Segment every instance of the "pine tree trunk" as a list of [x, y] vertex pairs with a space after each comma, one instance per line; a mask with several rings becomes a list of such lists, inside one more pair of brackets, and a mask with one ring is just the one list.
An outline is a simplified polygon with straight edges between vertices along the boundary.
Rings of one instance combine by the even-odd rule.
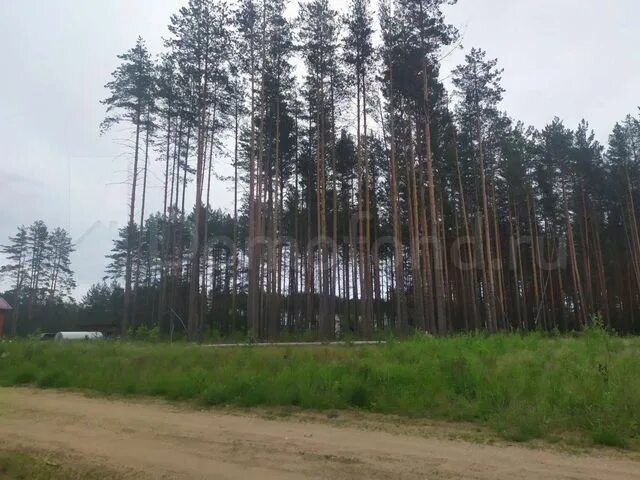
[[410, 241], [412, 256], [412, 269], [414, 312], [414, 324], [415, 328], [423, 332], [426, 328], [425, 318], [423, 277], [421, 269], [420, 248], [420, 239], [418, 223], [418, 203], [413, 142], [410, 140], [410, 152], [407, 164], [408, 192]]
[[486, 284], [487, 290], [485, 299], [487, 314], [487, 327], [491, 333], [497, 332], [497, 325], [495, 303], [495, 285], [491, 242], [488, 199], [484, 158], [482, 143], [482, 132], [479, 120], [478, 122], [478, 152], [480, 164], [481, 181], [482, 189], [483, 222], [484, 230], [484, 242], [483, 240], [485, 262], [483, 266], [486, 278]]
[[147, 112], [146, 125], [145, 151], [144, 158], [142, 193], [140, 218], [137, 244], [136, 269], [134, 279], [133, 297], [132, 308], [134, 317], [132, 321], [134, 329], [137, 325], [136, 316], [136, 308], [138, 292], [140, 280], [140, 272], [142, 256], [142, 248], [144, 232], [144, 224], [145, 212], [147, 179], [148, 167], [150, 136], [150, 123], [149, 112]]
[[199, 301], [200, 297], [199, 280], [200, 282], [202, 249], [200, 240], [203, 205], [202, 201], [204, 186], [204, 179], [206, 162], [205, 151], [208, 127], [207, 122], [208, 73], [208, 58], [205, 54], [203, 82], [200, 93], [199, 110], [199, 119], [197, 139], [196, 184], [196, 193], [194, 219], [194, 229], [192, 242], [191, 263], [191, 274], [189, 286], [188, 325], [188, 332], [191, 339], [201, 338], [202, 333]]
[[160, 287], [158, 307], [157, 322], [158, 328], [161, 333], [166, 330], [165, 322], [166, 316], [166, 300], [168, 279], [167, 276], [167, 267], [169, 228], [168, 209], [169, 201], [168, 197], [169, 191], [169, 182], [171, 137], [172, 132], [171, 125], [172, 118], [171, 115], [171, 103], [168, 107], [167, 122], [166, 153], [165, 151], [166, 160], [164, 184], [162, 237], [161, 254]]
[[477, 298], [477, 280], [475, 271], [476, 267], [476, 262], [473, 254], [472, 237], [469, 222], [469, 216], [466, 205], [466, 196], [463, 183], [459, 160], [456, 134], [454, 129], [454, 151], [460, 200], [462, 211], [463, 222], [466, 239], [467, 263], [467, 267], [465, 271], [468, 277], [468, 287], [472, 307], [474, 328], [477, 330], [481, 328], [481, 321]]
[[129, 324], [131, 293], [132, 269], [132, 250], [131, 241], [135, 233], [134, 226], [136, 192], [139, 151], [141, 108], [139, 105], [137, 109], [136, 122], [135, 147], [134, 158], [134, 163], [132, 173], [132, 185], [130, 201], [130, 208], [128, 229], [127, 236], [127, 250], [126, 255], [125, 278], [123, 317], [121, 328], [121, 332], [123, 336], [127, 335]]
[[447, 322], [445, 308], [445, 302], [443, 278], [443, 264], [441, 247], [439, 235], [439, 221], [437, 211], [435, 189], [435, 179], [433, 165], [431, 142], [430, 109], [429, 105], [428, 72], [426, 60], [423, 65], [424, 87], [424, 111], [426, 162], [427, 178], [429, 185], [429, 197], [431, 228], [433, 249], [433, 258], [435, 285], [436, 307], [436, 327], [438, 335], [443, 335], [447, 333]]
[[394, 255], [395, 288], [394, 286], [396, 309], [396, 323], [400, 336], [405, 337], [409, 332], [409, 327], [407, 315], [407, 307], [405, 293], [404, 276], [403, 267], [404, 261], [402, 235], [402, 229], [400, 217], [400, 203], [399, 184], [396, 151], [395, 126], [395, 115], [393, 99], [393, 79], [391, 76], [390, 85], [390, 96], [391, 100], [390, 113], [390, 175], [392, 218], [393, 227]]
[[576, 316], [578, 317], [580, 326], [583, 328], [587, 325], [587, 313], [585, 309], [584, 297], [583, 292], [580, 273], [578, 267], [572, 223], [570, 219], [568, 203], [564, 182], [563, 181], [562, 189], [564, 213], [567, 231], [567, 240], [569, 245], [569, 249], [572, 272], [572, 276], [575, 294], [574, 297]]
[[362, 72], [362, 101], [363, 131], [362, 148], [363, 154], [365, 209], [366, 209], [365, 220], [364, 253], [364, 283], [365, 299], [364, 338], [371, 339], [373, 334], [374, 321], [373, 298], [372, 263], [371, 246], [372, 215], [371, 208], [371, 183], [369, 169], [369, 153], [368, 146], [366, 78], [364, 70]]
[[234, 200], [233, 213], [234, 217], [233, 226], [232, 266], [233, 283], [230, 314], [231, 318], [231, 330], [236, 331], [239, 327], [237, 323], [237, 305], [238, 283], [238, 193], [238, 148], [239, 144], [238, 140], [239, 132], [239, 103], [238, 92], [236, 92], [234, 118], [235, 122], [234, 135]]

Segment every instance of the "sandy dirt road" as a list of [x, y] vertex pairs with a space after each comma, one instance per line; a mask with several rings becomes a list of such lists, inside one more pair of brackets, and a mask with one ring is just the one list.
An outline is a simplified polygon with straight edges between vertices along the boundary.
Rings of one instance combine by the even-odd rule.
[[195, 411], [156, 401], [130, 401], [90, 398], [80, 394], [26, 389], [0, 389], [0, 440], [6, 445], [63, 454], [63, 461], [84, 461], [121, 469], [124, 478], [235, 479], [502, 479], [640, 479], [640, 463], [626, 456], [608, 454], [574, 455], [514, 446], [488, 445], [359, 429], [353, 426], [341, 427], [324, 423], [282, 419], [270, 420], [257, 416]]

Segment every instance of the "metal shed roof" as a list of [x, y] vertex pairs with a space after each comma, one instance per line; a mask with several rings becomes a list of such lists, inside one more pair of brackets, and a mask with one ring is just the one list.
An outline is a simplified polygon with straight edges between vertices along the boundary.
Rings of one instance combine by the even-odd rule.
[[12, 310], [12, 308], [11, 306], [4, 298], [0, 297], [0, 310]]

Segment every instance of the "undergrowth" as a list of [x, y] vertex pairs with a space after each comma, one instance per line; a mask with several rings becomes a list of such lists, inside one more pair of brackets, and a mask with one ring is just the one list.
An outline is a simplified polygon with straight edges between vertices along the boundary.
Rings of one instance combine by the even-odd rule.
[[473, 422], [488, 426], [504, 437], [513, 440], [579, 438], [585, 443], [640, 449], [640, 340], [609, 336], [603, 329], [593, 328], [582, 335], [569, 337], [547, 337], [540, 334], [483, 336], [467, 335], [446, 338], [414, 337], [405, 342], [391, 341], [378, 346], [268, 347], [213, 348], [187, 344], [153, 344], [120, 342], [72, 343], [66, 344], [26, 341], [0, 343], [0, 386], [33, 385], [44, 388], [78, 388], [106, 394], [155, 396], [173, 400], [194, 400], [204, 405], [269, 406], [296, 406], [301, 408], [330, 410], [355, 408], [375, 412], [443, 420]]

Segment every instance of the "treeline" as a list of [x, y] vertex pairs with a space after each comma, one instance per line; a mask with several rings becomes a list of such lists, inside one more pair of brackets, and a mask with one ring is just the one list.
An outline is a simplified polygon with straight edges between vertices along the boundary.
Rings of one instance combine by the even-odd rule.
[[[210, 327], [228, 333], [239, 330], [257, 338], [275, 338], [285, 332], [313, 332], [324, 340], [347, 332], [367, 339], [383, 329], [394, 329], [402, 336], [415, 329], [440, 334], [464, 330], [580, 330], [596, 313], [618, 331], [637, 332], [640, 309], [640, 236], [637, 223], [637, 198], [640, 193], [640, 121], [631, 115], [614, 128], [607, 148], [598, 143], [585, 120], [571, 130], [556, 118], [541, 130], [523, 125], [500, 110], [502, 70], [480, 49], [472, 49], [452, 74], [454, 92], [445, 90], [439, 63], [461, 43], [457, 29], [446, 21], [442, 9], [448, 0], [380, 0], [375, 16], [368, 0], [350, 0], [344, 13], [334, 11], [327, 0], [302, 0], [296, 18], [288, 18], [286, 0], [192, 0], [170, 19], [165, 51], [153, 58], [142, 39], [125, 54], [108, 87], [106, 130], [116, 122], [133, 127], [134, 150], [128, 223], [115, 244], [108, 275], [123, 284], [122, 331], [138, 325], [158, 325], [162, 331], [182, 321], [191, 339], [201, 338]], [[218, 161], [232, 158], [233, 210], [228, 214], [214, 209], [212, 183]], [[164, 180], [162, 211], [149, 216], [146, 207], [149, 162], [161, 161]], [[186, 205], [187, 191], [195, 195], [195, 205]]]
[[68, 324], [69, 304], [74, 305], [71, 295], [76, 286], [69, 256], [75, 250], [71, 238], [65, 229], [57, 227], [50, 230], [43, 221], [36, 221], [28, 227], [20, 226], [14, 236], [9, 237], [7, 244], [0, 246], [0, 252], [5, 258], [5, 263], [0, 268], [0, 274], [10, 288], [3, 296], [10, 302], [13, 308], [7, 333], [15, 336], [18, 332], [28, 333], [38, 328], [45, 328], [49, 325]]

